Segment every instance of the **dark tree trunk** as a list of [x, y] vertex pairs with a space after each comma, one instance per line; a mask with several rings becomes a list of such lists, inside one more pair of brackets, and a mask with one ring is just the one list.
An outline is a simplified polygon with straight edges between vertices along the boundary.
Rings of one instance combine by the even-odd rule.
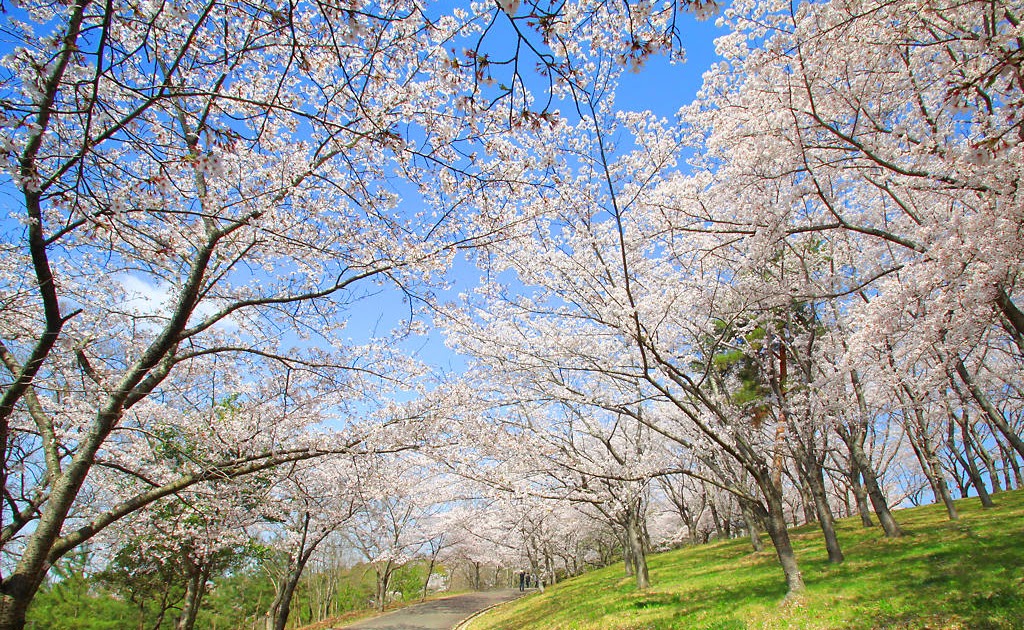
[[[317, 548], [327, 537], [330, 532], [330, 528], [324, 528], [320, 533], [310, 536], [309, 531], [312, 515], [307, 511], [302, 514], [300, 529], [301, 534], [298, 547], [289, 558], [286, 574], [279, 585], [270, 609], [270, 627], [274, 630], [284, 630], [287, 624], [294, 595], [308, 562]], [[311, 611], [310, 618], [313, 616]]]
[[[949, 426], [947, 446], [952, 455], [956, 458], [965, 469], [973, 486], [976, 490], [982, 506], [986, 508], [995, 507], [982, 476], [976, 464], [972, 451], [975, 446], [967, 427], [966, 410], [963, 417], [957, 417], [951, 411], [949, 415]], [[957, 425], [959, 424], [964, 452], [962, 456], [956, 446], [954, 432]]]
[[176, 625], [176, 630], [193, 630], [201, 602], [206, 592], [206, 585], [210, 572], [208, 564], [197, 565], [186, 559], [184, 564], [187, 568], [187, 586], [182, 610]]
[[990, 452], [984, 446], [984, 441], [978, 433], [974, 422], [967, 422], [965, 417], [964, 422], [961, 426], [966, 429], [974, 449], [988, 474], [992, 488], [992, 494], [997, 493], [1002, 491], [1002, 485], [1000, 481], [995, 460]]
[[[1004, 464], [1004, 470], [1006, 477], [1005, 487], [1011, 490], [1011, 485], [1009, 476], [1012, 469], [1013, 474], [1013, 487], [1019, 489], [1024, 485], [1024, 475], [1023, 475], [1015, 453], [1010, 449], [1005, 448], [1001, 442], [999, 448]], [[993, 475], [996, 473], [993, 471]]]
[[928, 439], [924, 421], [919, 411], [904, 407], [903, 412], [904, 416], [905, 432], [922, 469], [933, 491], [936, 502], [942, 501], [947, 511], [950, 520], [958, 520], [959, 516], [949, 490], [945, 476], [937, 456]]
[[816, 510], [816, 501], [804, 475], [800, 474], [794, 481], [799, 493], [801, 505], [801, 510], [803, 514], [803, 524], [808, 524], [814, 522], [818, 519], [818, 514]]
[[972, 396], [984, 412], [990, 421], [1003, 435], [1006, 440], [1018, 454], [1024, 456], [1024, 442], [1008, 423], [1003, 415], [991, 402], [974, 380], [961, 360], [957, 357], [955, 367], [956, 373], [967, 387]]
[[855, 431], [838, 431], [839, 435], [848, 448], [851, 458], [856, 464], [863, 478], [865, 488], [875, 513], [878, 518], [886, 537], [893, 538], [902, 536], [902, 532], [889, 507], [887, 500], [878, 483], [875, 471], [863, 447], [864, 434], [862, 426], [858, 426]]
[[635, 574], [635, 570], [636, 564], [633, 557], [634, 549], [630, 542], [629, 533], [627, 530], [627, 526], [623, 525], [621, 538], [623, 549], [623, 554], [624, 572], [627, 577], [633, 577]]
[[[389, 561], [382, 566], [375, 567], [376, 571], [377, 601], [377, 609], [379, 613], [385, 611], [386, 602], [392, 571], [392, 563]], [[475, 572], [474, 575], [474, 590], [479, 590], [480, 575], [479, 570], [479, 563], [474, 563]]]
[[900, 537], [902, 532], [891, 512], [884, 494], [878, 482], [878, 476], [864, 449], [867, 432], [867, 424], [869, 413], [860, 380], [856, 371], [851, 371], [851, 382], [856, 396], [859, 418], [848, 427], [837, 427], [837, 432], [849, 451], [852, 462], [859, 470], [864, 481], [864, 485], [886, 537], [891, 538]]
[[272, 613], [272, 626], [273, 630], [285, 630], [291, 610], [291, 605], [295, 591], [298, 585], [306, 562], [302, 561], [300, 566], [292, 567], [280, 586], [274, 602], [271, 607]]
[[861, 481], [862, 474], [859, 466], [857, 466], [856, 461], [851, 457], [849, 462], [850, 468], [847, 477], [854, 495], [857, 509], [861, 522], [864, 527], [874, 527], [871, 518], [867, 492], [864, 485]]
[[437, 558], [436, 554], [432, 554], [430, 560], [426, 577], [424, 581], [424, 585], [421, 597], [421, 601], [425, 600], [428, 594], [428, 589], [430, 580], [433, 574]]
[[771, 539], [784, 574], [787, 585], [787, 597], [792, 597], [801, 593], [806, 589], [788, 532], [783, 512], [783, 505], [780, 491], [769, 489], [765, 494], [768, 509], [760, 508], [761, 516]]
[[646, 553], [643, 537], [641, 517], [642, 519], [641, 507], [638, 500], [636, 505], [631, 506], [626, 516], [626, 535], [627, 545], [630, 550], [630, 558], [632, 559], [633, 573], [636, 579], [636, 585], [639, 590], [646, 590], [650, 585], [649, 573], [646, 558]]
[[804, 463], [804, 476], [811, 495], [819, 524], [823, 533], [830, 563], [840, 564], [845, 560], [835, 528], [834, 516], [828, 502], [827, 494], [825, 488], [822, 468], [819, 462], [813, 457], [813, 453], [807, 453]]
[[741, 500], [740, 505], [741, 512], [747, 527], [753, 550], [756, 552], [763, 552], [764, 546], [760, 536], [757, 520], [754, 510], [745, 501]]
[[715, 500], [709, 500], [709, 506], [711, 513], [716, 535], [719, 539], [723, 538], [723, 529], [721, 525], [720, 517]]

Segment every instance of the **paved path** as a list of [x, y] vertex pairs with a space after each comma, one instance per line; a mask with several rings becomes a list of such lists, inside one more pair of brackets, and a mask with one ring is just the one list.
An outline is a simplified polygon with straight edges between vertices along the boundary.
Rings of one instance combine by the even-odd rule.
[[485, 608], [519, 597], [522, 593], [515, 589], [503, 589], [454, 596], [413, 605], [375, 618], [361, 621], [337, 630], [449, 630], [464, 619]]

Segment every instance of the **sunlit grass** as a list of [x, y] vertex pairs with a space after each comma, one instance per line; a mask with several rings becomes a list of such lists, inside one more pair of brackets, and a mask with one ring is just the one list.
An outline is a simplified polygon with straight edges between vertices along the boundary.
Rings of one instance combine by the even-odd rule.
[[805, 526], [791, 531], [808, 592], [795, 601], [784, 601], [786, 583], [772, 551], [753, 553], [746, 538], [722, 542], [651, 556], [651, 588], [640, 593], [619, 566], [598, 570], [497, 608], [473, 621], [469, 630], [516, 630], [520, 629], [589, 630], [796, 628], [960, 628], [967, 630], [1024, 628], [1024, 490], [995, 495], [996, 508], [983, 510], [976, 498], [958, 501], [961, 519], [949, 522], [941, 505], [898, 511], [896, 516], [907, 535], [895, 540], [884, 539], [880, 528], [864, 529], [857, 518], [839, 521], [838, 530], [847, 561], [840, 565], [830, 565], [816, 525]]

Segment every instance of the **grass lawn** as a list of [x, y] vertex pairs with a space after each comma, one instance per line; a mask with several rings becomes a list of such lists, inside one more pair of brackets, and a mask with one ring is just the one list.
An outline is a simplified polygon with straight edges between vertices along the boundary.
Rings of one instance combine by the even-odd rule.
[[752, 553], [748, 539], [737, 539], [650, 556], [651, 589], [638, 591], [619, 565], [595, 571], [502, 606], [474, 620], [468, 630], [524, 630], [529, 629], [588, 630], [796, 628], [843, 628], [1024, 629], [1024, 490], [993, 495], [997, 507], [984, 511], [976, 498], [959, 501], [960, 521], [949, 521], [941, 504], [904, 510], [894, 513], [906, 536], [893, 540], [885, 539], [880, 528], [864, 529], [857, 518], [839, 520], [838, 531], [847, 561], [840, 565], [829, 565], [819, 529], [814, 524], [790, 530], [808, 591], [795, 601], [784, 601], [786, 582], [766, 536], [766, 552]]

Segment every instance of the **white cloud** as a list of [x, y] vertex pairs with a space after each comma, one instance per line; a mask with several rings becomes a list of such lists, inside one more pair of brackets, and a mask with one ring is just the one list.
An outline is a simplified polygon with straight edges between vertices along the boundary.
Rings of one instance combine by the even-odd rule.
[[[125, 296], [124, 300], [119, 306], [127, 312], [140, 318], [149, 326], [156, 327], [157, 320], [166, 321], [169, 317], [177, 296], [173, 293], [174, 286], [164, 282], [156, 283], [133, 275], [125, 274], [117, 278]], [[203, 301], [196, 309], [192, 317], [193, 321], [209, 316], [216, 312], [220, 305], [213, 301]], [[214, 327], [224, 332], [238, 330], [237, 324], [229, 316]]]

